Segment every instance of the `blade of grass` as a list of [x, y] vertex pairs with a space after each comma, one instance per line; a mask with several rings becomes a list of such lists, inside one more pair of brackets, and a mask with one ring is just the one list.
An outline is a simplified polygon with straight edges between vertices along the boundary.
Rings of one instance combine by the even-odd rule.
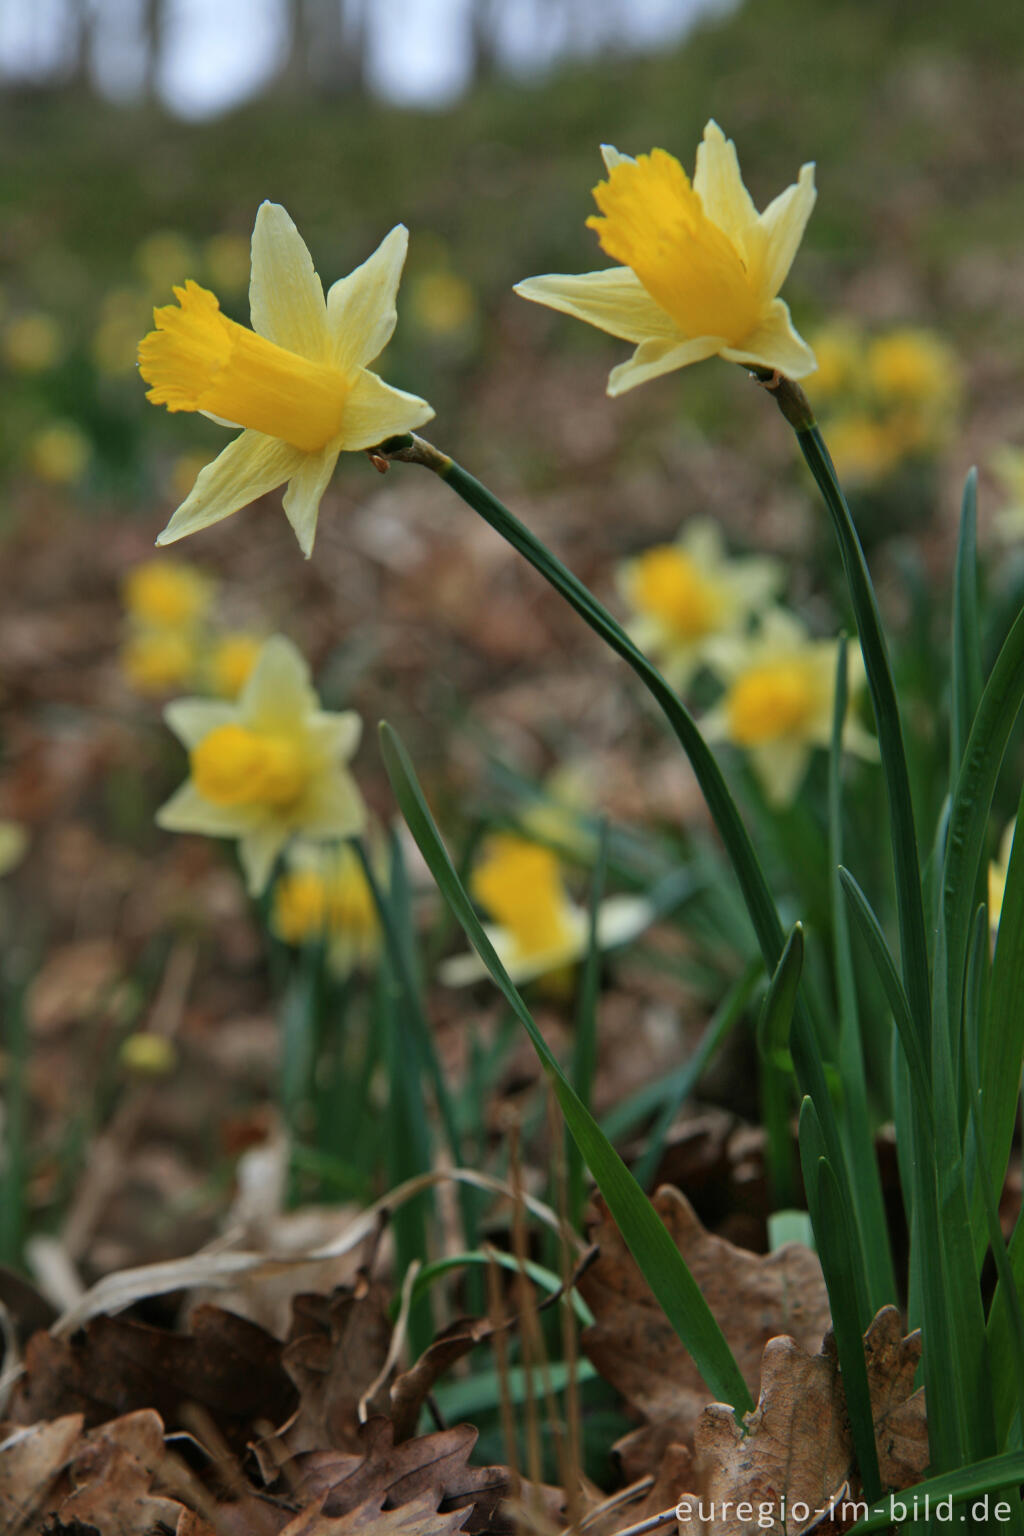
[[[572, 1086], [585, 1109], [590, 1112], [597, 1053], [597, 1019], [600, 970], [600, 951], [598, 937], [598, 914], [605, 887], [608, 851], [608, 822], [601, 822], [589, 897], [587, 948], [579, 988], [575, 1037], [571, 1069]], [[586, 1197], [583, 1159], [579, 1148], [567, 1129], [567, 1201], [570, 1224], [580, 1228]]]
[[[867, 1516], [848, 1528], [848, 1536], [858, 1536], [890, 1526], [900, 1526], [917, 1519], [936, 1518], [938, 1506], [949, 1501], [953, 1507], [969, 1500], [981, 1500], [984, 1495], [1015, 1487], [1024, 1481], [1024, 1452], [1011, 1452], [962, 1466], [953, 1471], [929, 1478], [897, 1494], [890, 1494], [873, 1506]], [[1003, 1504], [988, 1512], [1001, 1522], [1010, 1518], [1011, 1506], [1008, 1501], [1006, 1517], [994, 1514]], [[984, 1518], [980, 1510], [976, 1518], [980, 1523]], [[967, 1515], [960, 1515], [960, 1522], [967, 1522]], [[942, 1523], [948, 1523], [947, 1516], [941, 1515]]]
[[790, 1123], [792, 1067], [779, 1067], [779, 1057], [788, 1055], [788, 1044], [797, 992], [803, 966], [804, 946], [802, 925], [797, 923], [792, 930], [765, 995], [758, 1021], [756, 1035], [761, 1064], [761, 1092], [762, 1114], [767, 1140], [767, 1163], [773, 1203], [776, 1209], [794, 1207], [798, 1200]]
[[950, 782], [954, 781], [959, 771], [969, 733], [983, 690], [983, 677], [978, 602], [977, 536], [977, 469], [972, 467], [965, 479], [954, 578], [952, 640]]
[[401, 740], [386, 723], [381, 726], [382, 752], [392, 787], [413, 836], [437, 884], [506, 1001], [522, 1023], [551, 1082], [565, 1118], [627, 1244], [658, 1301], [713, 1392], [739, 1415], [753, 1408], [750, 1392], [720, 1329], [682, 1257], [651, 1204], [574, 1091], [492, 947], [449, 858]]
[[978, 1057], [988, 1156], [986, 1164], [988, 1181], [992, 1190], [1002, 1190], [1010, 1152], [1020, 1092], [1021, 1064], [1024, 1048], [1024, 943], [1021, 938], [1024, 933], [1024, 792], [1018, 806], [1017, 834], [1012, 844], [992, 969], [990, 1000], [984, 1027], [979, 1030]]
[[871, 1313], [898, 1298], [884, 1202], [869, 1112], [863, 1043], [847, 910], [840, 875], [843, 858], [841, 765], [842, 761], [842, 737], [848, 706], [847, 639], [841, 634], [837, 649], [833, 714], [828, 773], [829, 841], [833, 943], [839, 1022], [838, 1064], [842, 1088], [840, 1121], [849, 1158], [851, 1194], [864, 1257]]

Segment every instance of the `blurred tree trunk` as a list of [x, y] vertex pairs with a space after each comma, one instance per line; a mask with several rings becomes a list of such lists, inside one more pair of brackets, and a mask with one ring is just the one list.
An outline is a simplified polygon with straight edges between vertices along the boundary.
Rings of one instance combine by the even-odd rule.
[[500, 0], [472, 0], [469, 17], [472, 78], [477, 79], [489, 78], [497, 72], [499, 57], [499, 22]]
[[286, 56], [280, 79], [286, 89], [297, 92], [313, 87], [324, 95], [365, 90], [368, 11], [370, 0], [283, 0], [286, 12]]
[[96, 20], [94, 0], [68, 0], [68, 52], [67, 83], [72, 89], [86, 91], [91, 86], [91, 66]]
[[144, 52], [144, 63], [140, 90], [145, 101], [154, 100], [165, 34], [166, 20], [166, 0], [143, 0], [140, 21], [140, 28]]

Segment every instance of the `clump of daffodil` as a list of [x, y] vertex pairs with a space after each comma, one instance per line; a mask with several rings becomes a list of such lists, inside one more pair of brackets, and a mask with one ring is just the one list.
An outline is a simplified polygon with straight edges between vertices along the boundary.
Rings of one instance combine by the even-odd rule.
[[[708, 663], [725, 686], [724, 695], [701, 723], [708, 740], [726, 740], [744, 749], [769, 802], [780, 807], [791, 802], [799, 789], [814, 749], [829, 746], [832, 732], [837, 650], [837, 641], [812, 639], [802, 622], [787, 610], [769, 609], [755, 633], [718, 638], [709, 646]], [[843, 747], [870, 760], [877, 758], [877, 742], [857, 721], [851, 710], [844, 724]], [[848, 684], [852, 698], [864, 678], [860, 650], [848, 650]]]
[[139, 362], [150, 400], [173, 411], [199, 411], [227, 425], [244, 429], [205, 470], [157, 540], [167, 544], [223, 519], [285, 482], [284, 509], [306, 557], [312, 553], [320, 502], [342, 450], [362, 450], [422, 425], [434, 414], [426, 401], [387, 385], [366, 366], [384, 349], [396, 325], [396, 294], [407, 247], [407, 230], [397, 225], [365, 264], [332, 286], [326, 297], [306, 246], [284, 208], [266, 201], [259, 209], [252, 238], [249, 299], [252, 330], [226, 318], [214, 294], [191, 280], [174, 290], [178, 303], [154, 311], [155, 329], [139, 345]]
[[680, 692], [685, 689], [702, 663], [709, 643], [717, 636], [743, 631], [751, 615], [759, 611], [779, 592], [784, 574], [778, 563], [765, 557], [729, 558], [718, 526], [708, 521], [695, 520], [687, 524], [675, 542], [655, 546], [626, 562], [617, 573], [621, 590], [635, 616], [629, 630], [639, 646], [657, 659], [668, 681]]
[[206, 656], [206, 670], [210, 693], [230, 701], [237, 698], [252, 672], [262, 647], [262, 637], [246, 631], [228, 631], [211, 639]]
[[[484, 929], [513, 982], [522, 982], [564, 971], [586, 953], [590, 923], [587, 912], [569, 899], [557, 857], [551, 849], [512, 834], [493, 834], [469, 881], [474, 900], [496, 921]], [[597, 914], [597, 942], [602, 950], [620, 946], [634, 939], [652, 922], [655, 912], [646, 898], [621, 896], [603, 900]], [[487, 975], [486, 967], [475, 953], [452, 957], [442, 964], [439, 974], [443, 983], [452, 986], [466, 985]]]
[[280, 939], [293, 947], [313, 942], [326, 944], [328, 964], [336, 975], [344, 979], [357, 970], [370, 971], [376, 966], [381, 946], [381, 927], [371, 888], [356, 852], [347, 844], [316, 845], [300, 843], [288, 852], [286, 868], [274, 884], [270, 926]]
[[1016, 824], [1015, 820], [1010, 822], [1004, 830], [1000, 843], [997, 859], [989, 863], [988, 873], [988, 909], [990, 926], [994, 935], [999, 927]]
[[164, 718], [189, 752], [190, 778], [157, 813], [158, 824], [169, 830], [238, 839], [240, 858], [251, 894], [259, 894], [267, 885], [277, 857], [293, 839], [329, 840], [358, 835], [366, 823], [364, 802], [346, 766], [357, 748], [362, 724], [355, 712], [329, 713], [321, 710], [305, 660], [291, 641], [277, 634], [265, 641], [253, 670], [236, 704], [200, 698], [183, 698], [168, 704]]
[[134, 626], [121, 649], [120, 662], [125, 679], [136, 692], [145, 695], [161, 696], [191, 684], [199, 666], [200, 658], [195, 632], [185, 628]]
[[50, 484], [61, 486], [71, 485], [80, 480], [88, 466], [92, 451], [90, 439], [73, 421], [57, 420], [37, 429], [27, 441], [26, 449], [29, 466], [36, 476]]
[[948, 441], [960, 395], [960, 373], [953, 351], [934, 333], [923, 328], [902, 327], [870, 336], [850, 322], [829, 326], [812, 338], [820, 366], [806, 386], [820, 412], [831, 455], [841, 478], [870, 485], [884, 480], [906, 461], [928, 459]]
[[994, 522], [997, 532], [1005, 539], [1018, 539], [1024, 535], [1024, 449], [1007, 445], [1000, 448], [993, 456], [991, 467], [1001, 486], [1007, 501], [996, 511]]
[[193, 684], [199, 671], [204, 648], [204, 626], [216, 594], [216, 584], [207, 574], [184, 562], [161, 558], [142, 562], [127, 573], [122, 585], [122, 595], [128, 623], [128, 634], [121, 653], [121, 667], [129, 684], [141, 694], [161, 695]]
[[593, 191], [600, 213], [588, 220], [605, 252], [622, 265], [582, 275], [547, 275], [522, 281], [514, 290], [523, 297], [565, 312], [637, 345], [632, 359], [611, 371], [607, 390], [612, 396], [677, 368], [716, 355], [734, 362], [775, 369], [792, 378], [802, 378], [816, 367], [813, 353], [793, 328], [788, 307], [778, 296], [800, 244], [816, 196], [813, 164], [803, 165], [797, 181], [759, 214], [743, 183], [734, 146], [714, 121], [708, 123], [698, 150], [692, 184], [679, 162], [661, 148], [633, 159], [608, 146], [601, 147], [608, 175]]
[[42, 373], [53, 367], [61, 353], [61, 333], [57, 321], [50, 315], [40, 311], [32, 311], [13, 316], [0, 335], [0, 349], [5, 363], [13, 370], [28, 374]]

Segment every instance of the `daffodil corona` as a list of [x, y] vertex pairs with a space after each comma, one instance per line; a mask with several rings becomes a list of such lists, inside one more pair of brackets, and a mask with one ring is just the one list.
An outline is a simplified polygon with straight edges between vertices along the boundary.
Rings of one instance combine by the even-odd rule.
[[362, 724], [355, 713], [332, 714], [320, 710], [306, 663], [292, 643], [280, 635], [266, 640], [236, 704], [197, 698], [179, 699], [167, 707], [166, 720], [190, 753], [190, 778], [158, 812], [157, 823], [170, 830], [239, 839], [239, 852], [251, 894], [259, 894], [267, 885], [276, 857], [293, 838], [334, 839], [360, 834], [366, 821], [363, 800], [346, 767], [358, 744]]
[[346, 977], [356, 969], [369, 970], [376, 964], [381, 948], [381, 928], [371, 888], [356, 852], [348, 845], [312, 845], [300, 842], [288, 853], [288, 866], [274, 886], [271, 920], [274, 931], [286, 943], [297, 946], [312, 942], [325, 942], [329, 964], [337, 976]]
[[607, 392], [613, 396], [669, 371], [717, 354], [733, 362], [775, 369], [794, 379], [814, 371], [814, 354], [794, 330], [787, 305], [777, 296], [796, 254], [815, 199], [813, 164], [803, 165], [798, 180], [759, 214], [743, 183], [733, 142], [710, 120], [698, 150], [692, 184], [678, 161], [661, 148], [633, 159], [608, 146], [601, 147], [609, 177], [593, 190], [600, 213], [588, 220], [606, 253], [623, 265], [582, 275], [547, 275], [522, 281], [514, 290], [523, 297], [565, 312], [637, 345], [633, 358], [611, 371]]
[[332, 286], [326, 297], [306, 246], [284, 208], [266, 201], [259, 209], [252, 239], [250, 295], [251, 330], [223, 315], [216, 296], [191, 280], [173, 290], [178, 303], [154, 311], [155, 329], [139, 345], [139, 362], [150, 400], [173, 411], [198, 411], [243, 431], [197, 478], [195, 485], [157, 541], [165, 545], [216, 522], [287, 481], [283, 506], [306, 557], [312, 552], [320, 503], [341, 450], [362, 450], [426, 423], [434, 413], [424, 400], [383, 383], [367, 366], [388, 343], [397, 321], [396, 296], [409, 238], [403, 225], [396, 226], [364, 265]]

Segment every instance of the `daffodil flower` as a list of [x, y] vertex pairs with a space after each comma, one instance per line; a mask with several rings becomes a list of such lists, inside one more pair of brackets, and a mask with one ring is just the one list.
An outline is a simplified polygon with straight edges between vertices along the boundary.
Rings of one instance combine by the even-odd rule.
[[166, 722], [190, 752], [190, 778], [157, 813], [157, 823], [165, 829], [238, 839], [240, 858], [251, 894], [258, 895], [267, 886], [276, 857], [293, 838], [336, 839], [360, 834], [366, 821], [363, 799], [345, 765], [356, 752], [362, 724], [355, 712], [331, 713], [321, 711], [305, 660], [291, 642], [278, 634], [267, 640], [236, 704], [190, 697], [172, 702], [165, 711]]
[[335, 974], [344, 979], [356, 970], [371, 970], [379, 958], [382, 934], [377, 908], [361, 862], [351, 845], [321, 845], [299, 842], [287, 854], [287, 868], [275, 883], [270, 924], [279, 938], [289, 945], [298, 946], [312, 941], [326, 943], [328, 964]]
[[168, 557], [159, 557], [142, 562], [127, 573], [123, 583], [124, 608], [132, 618], [142, 624], [156, 627], [189, 628], [204, 618], [216, 596], [216, 584], [207, 574], [191, 564]]
[[[471, 892], [480, 905], [498, 921], [484, 930], [511, 979], [518, 984], [566, 969], [584, 956], [588, 947], [589, 915], [567, 897], [556, 855], [549, 849], [510, 834], [492, 836], [484, 857], [471, 876]], [[597, 943], [601, 950], [622, 946], [638, 936], [652, 921], [656, 913], [645, 898], [621, 896], [602, 901], [597, 914]], [[479, 980], [489, 974], [482, 960], [474, 952], [449, 958], [439, 969], [440, 981], [449, 986], [463, 986]]]
[[19, 823], [8, 820], [0, 820], [0, 876], [5, 875], [19, 864], [27, 851], [29, 840], [27, 830]]
[[[723, 699], [702, 719], [702, 731], [708, 740], [726, 740], [747, 750], [755, 773], [772, 805], [783, 806], [792, 801], [804, 777], [813, 749], [828, 746], [831, 740], [837, 651], [837, 641], [811, 639], [804, 625], [793, 615], [779, 608], [767, 612], [758, 631], [748, 636], [718, 637], [708, 648], [709, 665], [727, 687]], [[871, 761], [878, 758], [877, 740], [848, 713], [843, 732], [843, 747]], [[859, 650], [848, 650], [848, 679], [851, 696], [863, 681], [863, 663]]]
[[434, 413], [426, 401], [388, 385], [366, 367], [388, 343], [396, 324], [396, 293], [407, 249], [407, 229], [397, 225], [362, 266], [324, 292], [309, 252], [284, 208], [265, 201], [258, 212], [252, 239], [250, 294], [251, 331], [223, 316], [216, 296], [191, 280], [174, 290], [178, 303], [153, 311], [156, 328], [139, 345], [139, 362], [150, 400], [173, 411], [199, 411], [224, 424], [245, 429], [199, 476], [192, 490], [156, 541], [165, 545], [217, 522], [287, 481], [283, 507], [307, 558], [312, 551], [320, 502], [342, 450], [359, 451], [424, 424]]
[[815, 198], [813, 164], [803, 165], [798, 180], [759, 214], [743, 183], [734, 146], [714, 121], [708, 122], [698, 151], [692, 185], [678, 160], [660, 148], [634, 159], [609, 146], [601, 146], [609, 177], [593, 190], [601, 214], [588, 220], [605, 252], [623, 265], [581, 275], [547, 275], [520, 282], [514, 291], [637, 345], [633, 358], [611, 371], [607, 392], [614, 396], [665, 373], [715, 355], [737, 363], [762, 366], [797, 379], [815, 370], [814, 354], [794, 330], [786, 303], [777, 297], [799, 247]]
[[989, 864], [988, 875], [988, 907], [990, 928], [994, 935], [999, 927], [1016, 825], [1015, 819], [1007, 825], [1002, 836], [997, 859]]
[[739, 632], [753, 613], [763, 608], [778, 592], [784, 576], [778, 563], [764, 557], [728, 558], [718, 525], [702, 519], [690, 522], [674, 543], [655, 546], [626, 562], [619, 570], [619, 587], [636, 616], [628, 628], [637, 645], [657, 659], [668, 681], [679, 691], [684, 691], [704, 659], [709, 643], [715, 636]]

